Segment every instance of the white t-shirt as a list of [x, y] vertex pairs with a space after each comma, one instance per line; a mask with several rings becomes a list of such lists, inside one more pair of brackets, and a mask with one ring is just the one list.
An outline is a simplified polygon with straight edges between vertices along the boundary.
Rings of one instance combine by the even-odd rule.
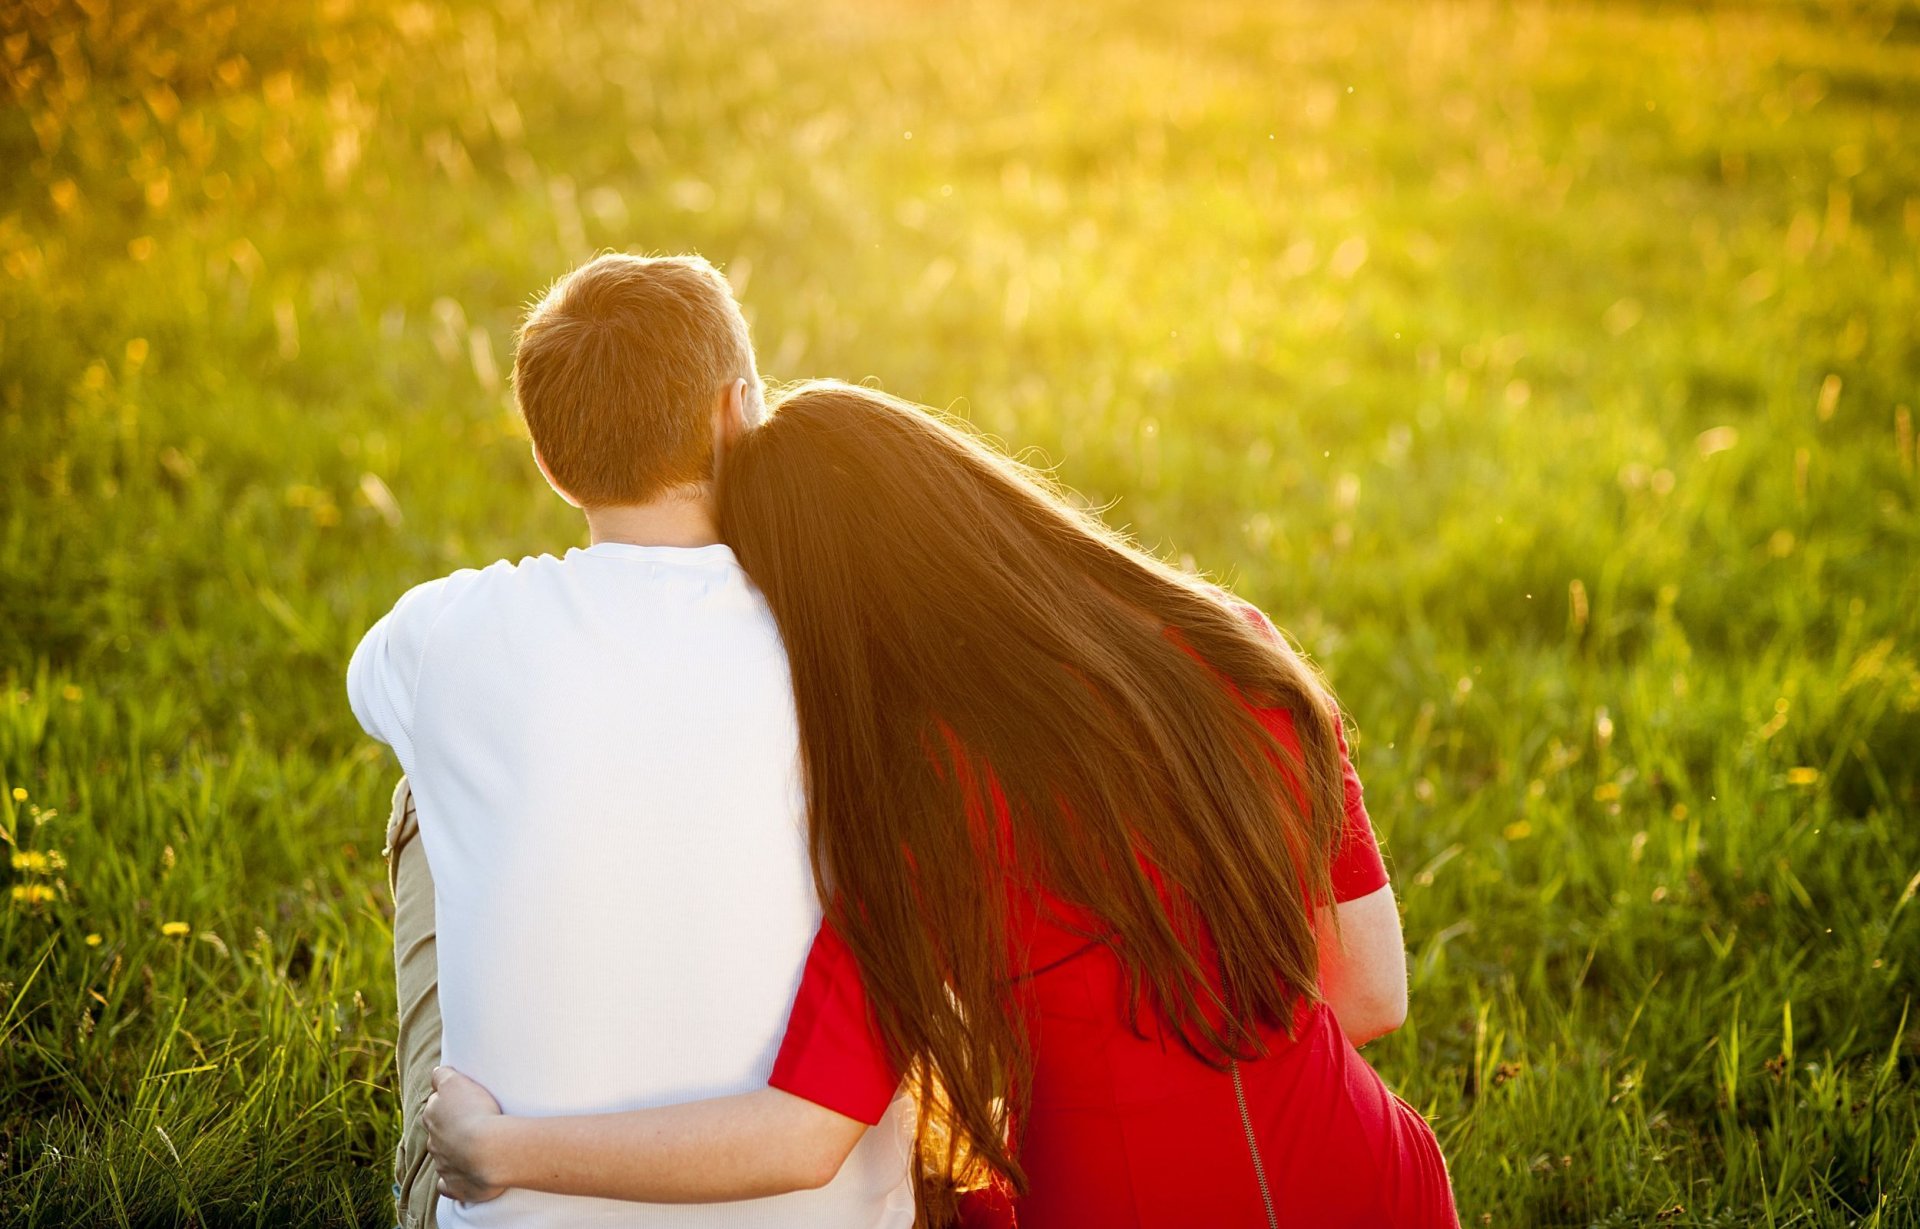
[[[810, 870], [789, 667], [770, 613], [727, 547], [676, 548], [607, 544], [456, 573], [413, 589], [364, 637], [347, 671], [351, 708], [368, 733], [393, 747], [413, 786], [426, 853], [435, 878], [444, 1061], [486, 1084], [508, 1113], [533, 1116], [616, 1111], [760, 1089], [768, 1079], [820, 913]], [[517, 1191], [471, 1207], [440, 1200], [440, 1223], [447, 1227], [617, 1226], [797, 1229], [907, 1229], [913, 1218], [910, 1103], [902, 1097], [861, 1141], [835, 1180], [823, 1189], [719, 1205], [634, 1204]]]

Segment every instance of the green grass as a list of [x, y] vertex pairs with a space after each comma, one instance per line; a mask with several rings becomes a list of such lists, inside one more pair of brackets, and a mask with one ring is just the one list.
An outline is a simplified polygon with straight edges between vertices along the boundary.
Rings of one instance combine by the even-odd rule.
[[356, 731], [340, 681], [354, 639], [408, 585], [458, 566], [578, 543], [581, 527], [532, 472], [501, 381], [519, 308], [555, 274], [600, 247], [703, 251], [740, 285], [769, 375], [871, 377], [1032, 450], [1144, 539], [1233, 582], [1320, 658], [1361, 730], [1356, 754], [1402, 897], [1414, 972], [1411, 1022], [1369, 1056], [1440, 1131], [1467, 1225], [1920, 1226], [1920, 496], [1911, 426], [1920, 384], [1920, 15], [1911, 4], [924, 3], [291, 0], [270, 4], [31, 1], [0, 9], [0, 828], [19, 853], [0, 901], [0, 1223], [43, 1225], [387, 1224], [392, 992], [379, 842], [393, 766]]

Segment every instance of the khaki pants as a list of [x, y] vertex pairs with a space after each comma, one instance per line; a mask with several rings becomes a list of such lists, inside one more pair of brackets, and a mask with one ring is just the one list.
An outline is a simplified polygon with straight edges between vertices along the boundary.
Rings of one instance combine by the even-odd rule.
[[402, 1110], [402, 1136], [395, 1155], [396, 1212], [399, 1229], [436, 1229], [436, 1176], [426, 1149], [425, 1129], [419, 1113], [430, 1091], [430, 1073], [440, 1060], [441, 1042], [434, 884], [421, 840], [410, 787], [404, 776], [396, 788], [387, 832], [385, 853], [394, 905], [393, 933], [398, 1012], [396, 1055]]

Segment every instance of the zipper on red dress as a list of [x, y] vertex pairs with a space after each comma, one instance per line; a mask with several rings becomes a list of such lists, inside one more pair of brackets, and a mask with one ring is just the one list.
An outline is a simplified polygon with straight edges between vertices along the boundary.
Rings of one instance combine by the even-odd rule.
[[1239, 1063], [1234, 1062], [1229, 1066], [1238, 1110], [1245, 1133], [1256, 1181], [1264, 1206], [1268, 1229], [1280, 1229], [1275, 1204], [1257, 1139], [1247, 1100]]

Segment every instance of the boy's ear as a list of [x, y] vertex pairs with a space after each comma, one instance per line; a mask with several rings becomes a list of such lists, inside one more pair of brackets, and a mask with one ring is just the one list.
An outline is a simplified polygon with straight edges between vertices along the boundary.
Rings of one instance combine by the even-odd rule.
[[727, 456], [751, 426], [752, 407], [748, 381], [740, 377], [725, 387], [715, 407], [713, 423], [713, 452], [715, 477], [719, 475]]
[[536, 446], [530, 445], [530, 449], [534, 462], [545, 480], [556, 494], [572, 507], [578, 508], [582, 506], [575, 498], [556, 481]]

